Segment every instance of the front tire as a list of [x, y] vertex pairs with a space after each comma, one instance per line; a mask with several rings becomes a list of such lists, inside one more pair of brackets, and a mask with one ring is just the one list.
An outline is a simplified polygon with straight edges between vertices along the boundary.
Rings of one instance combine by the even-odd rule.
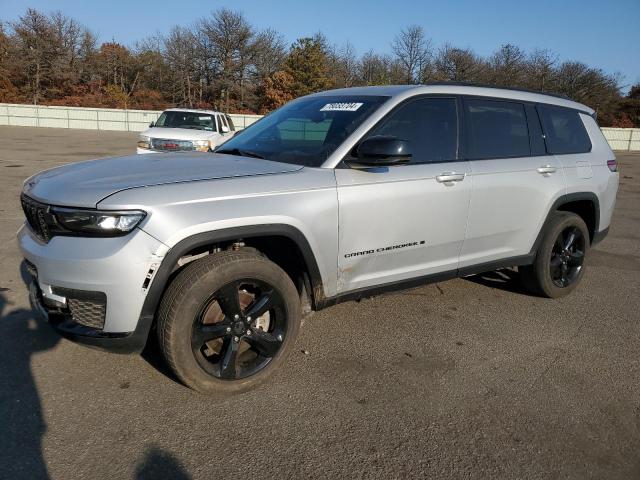
[[245, 391], [262, 383], [282, 364], [293, 347], [299, 331], [301, 312], [298, 292], [289, 276], [278, 266], [264, 257], [252, 252], [227, 252], [213, 254], [191, 263], [180, 272], [167, 289], [160, 305], [158, 319], [158, 334], [160, 346], [168, 365], [185, 385], [202, 393], [224, 395]]
[[577, 287], [583, 276], [585, 267], [584, 262], [590, 245], [589, 234], [586, 224], [578, 215], [568, 212], [556, 212], [548, 223], [541, 243], [537, 251], [534, 264], [518, 268], [525, 287], [528, 291], [536, 295], [551, 298], [556, 298], [568, 295]]

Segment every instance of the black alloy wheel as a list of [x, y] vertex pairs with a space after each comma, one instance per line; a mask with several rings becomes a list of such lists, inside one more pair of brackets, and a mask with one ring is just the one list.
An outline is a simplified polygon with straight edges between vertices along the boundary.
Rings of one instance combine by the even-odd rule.
[[220, 288], [204, 302], [194, 320], [191, 338], [191, 347], [197, 363], [210, 375], [223, 380], [238, 380], [255, 374], [264, 368], [280, 350], [287, 332], [287, 319], [286, 310], [282, 294], [274, 287], [264, 281], [248, 278], [233, 281]]
[[585, 261], [590, 247], [590, 237], [589, 230], [584, 220], [573, 212], [558, 211], [553, 213], [548, 220], [542, 232], [542, 238], [535, 251], [535, 258], [532, 264], [518, 267], [523, 284], [528, 291], [534, 294], [550, 298], [557, 298], [565, 296], [572, 292], [580, 283], [585, 271], [586, 265]]
[[550, 263], [550, 273], [554, 284], [560, 288], [565, 288], [572, 284], [579, 276], [584, 262], [586, 240], [581, 230], [574, 226], [569, 226], [560, 232], [556, 239], [552, 248]]

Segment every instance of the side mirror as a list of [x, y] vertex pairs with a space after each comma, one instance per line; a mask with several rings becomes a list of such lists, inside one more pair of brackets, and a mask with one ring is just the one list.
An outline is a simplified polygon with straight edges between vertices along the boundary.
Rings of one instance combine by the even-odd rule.
[[230, 128], [229, 127], [225, 125], [221, 125], [221, 132], [224, 133], [228, 133], [230, 132]]
[[400, 165], [408, 163], [411, 159], [412, 155], [409, 142], [392, 136], [374, 136], [368, 138], [358, 145], [356, 152], [356, 158], [350, 159], [348, 163], [369, 167], [378, 167]]
[[150, 121], [149, 127], [152, 128], [155, 126], [155, 122], [153, 120], [151, 123]]

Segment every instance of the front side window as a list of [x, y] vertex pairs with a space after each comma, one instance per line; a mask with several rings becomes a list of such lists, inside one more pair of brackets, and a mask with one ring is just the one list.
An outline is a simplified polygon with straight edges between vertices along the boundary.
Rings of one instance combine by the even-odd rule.
[[226, 119], [231, 132], [233, 132], [235, 131], [235, 127], [233, 122], [230, 116], [228, 115], [225, 116]]
[[379, 124], [370, 131], [367, 137], [380, 135], [391, 136], [408, 141], [412, 152], [411, 164], [456, 160], [457, 156], [458, 134], [457, 109], [456, 99], [450, 98], [420, 98], [408, 102], [400, 106]]
[[213, 115], [196, 112], [168, 111], [164, 111], [160, 116], [155, 124], [156, 127], [169, 128], [178, 128], [211, 131], [216, 131], [216, 123]]
[[389, 97], [377, 96], [322, 96], [303, 98], [292, 102], [271, 113], [238, 133], [218, 148], [215, 152], [246, 155], [281, 162], [313, 167], [320, 167], [325, 161], [363, 121], [373, 113]]
[[584, 125], [577, 111], [564, 108], [547, 105], [538, 105], [538, 110], [545, 134], [548, 153], [558, 154], [585, 153], [591, 151], [592, 146]]
[[528, 128], [524, 105], [520, 103], [479, 99], [467, 99], [465, 103], [465, 117], [468, 128], [469, 158], [474, 159], [483, 159], [517, 157], [523, 157], [530, 156], [530, 145]]

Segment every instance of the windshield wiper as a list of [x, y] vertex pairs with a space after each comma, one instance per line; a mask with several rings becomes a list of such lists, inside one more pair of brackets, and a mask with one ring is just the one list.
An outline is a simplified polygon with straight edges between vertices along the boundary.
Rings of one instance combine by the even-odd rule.
[[235, 155], [244, 156], [262, 159], [266, 159], [263, 155], [247, 150], [235, 148], [230, 149], [226, 149], [216, 150], [215, 153], [219, 153]]

